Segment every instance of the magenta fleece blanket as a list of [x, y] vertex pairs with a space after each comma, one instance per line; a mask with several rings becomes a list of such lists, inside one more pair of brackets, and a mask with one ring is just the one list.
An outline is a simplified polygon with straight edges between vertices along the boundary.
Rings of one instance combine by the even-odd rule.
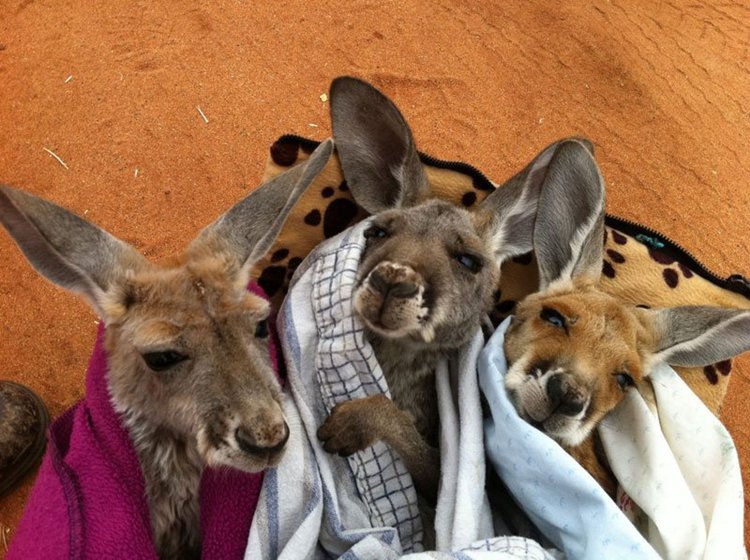
[[[85, 398], [58, 418], [50, 427], [48, 448], [39, 471], [37, 479], [7, 556], [7, 560], [128, 558], [133, 559], [157, 559], [152, 537], [143, 476], [129, 435], [112, 406], [107, 387], [107, 357], [103, 343], [104, 328], [100, 325], [93, 354], [88, 365]], [[250, 526], [257, 503], [263, 475], [243, 473], [233, 469], [205, 470], [200, 490], [202, 559], [240, 559], [244, 555]], [[277, 345], [272, 342], [271, 355], [278, 372]], [[249, 289], [265, 297], [259, 287], [251, 285]]]

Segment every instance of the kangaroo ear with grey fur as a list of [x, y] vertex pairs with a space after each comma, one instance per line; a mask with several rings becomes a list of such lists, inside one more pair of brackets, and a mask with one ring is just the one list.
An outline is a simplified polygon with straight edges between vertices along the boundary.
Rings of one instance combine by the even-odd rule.
[[306, 161], [279, 175], [256, 189], [201, 232], [188, 249], [190, 251], [196, 250], [229, 253], [236, 259], [242, 269], [247, 270], [269, 250], [279, 233], [288, 215], [301, 196], [323, 169], [331, 157], [333, 150], [333, 141], [329, 139], [319, 145]]
[[411, 130], [397, 107], [384, 95], [368, 83], [352, 77], [339, 77], [333, 81], [330, 90], [331, 110], [333, 134], [345, 178], [357, 203], [369, 213], [373, 214], [392, 208], [413, 206], [429, 197], [429, 184], [418, 155]]
[[534, 228], [534, 245], [540, 272], [540, 288], [545, 289], [555, 282], [563, 282], [575, 279], [581, 283], [597, 283], [601, 276], [603, 253], [603, 242], [605, 207], [605, 189], [603, 179], [593, 156], [591, 145], [576, 139], [561, 142], [557, 147], [544, 171], [544, 183], [539, 200], [539, 207]]
[[581, 139], [565, 139], [548, 146], [523, 170], [489, 195], [476, 212], [480, 230], [491, 237], [497, 262], [501, 263], [508, 258], [535, 250], [540, 268], [541, 289], [545, 288], [555, 280], [573, 275], [598, 273], [601, 268], [601, 247], [589, 242], [602, 237], [604, 198], [604, 185], [592, 156], [593, 148], [589, 141]]
[[52, 203], [22, 191], [5, 186], [0, 186], [0, 221], [13, 238], [32, 265], [42, 276], [66, 289], [79, 293], [86, 297], [101, 317], [105, 317], [102, 305], [103, 296], [115, 284], [124, 278], [128, 271], [149, 265], [135, 249], [96, 226]]
[[655, 342], [654, 352], [656, 358], [673, 365], [689, 367], [705, 366], [731, 358], [750, 350], [750, 311], [706, 306], [683, 306], [679, 307], [640, 311], [647, 317]]

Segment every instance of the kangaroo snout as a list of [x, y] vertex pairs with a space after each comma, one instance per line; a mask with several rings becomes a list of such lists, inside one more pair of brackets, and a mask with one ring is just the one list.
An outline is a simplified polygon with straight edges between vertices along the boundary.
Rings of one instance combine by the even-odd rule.
[[274, 453], [282, 450], [288, 441], [290, 433], [289, 428], [286, 422], [282, 420], [282, 422], [268, 427], [254, 426], [239, 426], [233, 434], [239, 448], [244, 452], [251, 455], [258, 455], [266, 453]]
[[368, 283], [371, 288], [385, 298], [391, 297], [398, 298], [408, 298], [417, 295], [419, 290], [418, 279], [412, 278], [404, 280], [399, 279], [407, 275], [404, 272], [405, 266], [400, 270], [386, 265], [377, 267], [370, 274], [368, 278]]
[[430, 313], [424, 297], [428, 285], [422, 275], [408, 265], [385, 261], [375, 266], [364, 279], [355, 296], [355, 309], [370, 328], [388, 336], [401, 336], [419, 329], [423, 326]]
[[575, 416], [582, 412], [586, 403], [586, 396], [579, 390], [575, 386], [565, 374], [555, 374], [550, 377], [546, 385], [546, 392], [553, 411], [568, 416]]

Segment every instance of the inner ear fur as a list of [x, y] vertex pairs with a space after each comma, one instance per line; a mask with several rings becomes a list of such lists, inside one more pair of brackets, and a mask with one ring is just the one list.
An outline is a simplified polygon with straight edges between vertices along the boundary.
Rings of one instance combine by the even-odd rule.
[[102, 318], [107, 316], [104, 304], [107, 293], [117, 288], [131, 272], [150, 266], [148, 262], [131, 246], [60, 206], [20, 190], [0, 185], [0, 221], [32, 265], [42, 276], [66, 289], [76, 292], [84, 296]]
[[750, 350], [750, 311], [706, 306], [683, 306], [679, 307], [645, 310], [638, 310], [652, 337], [652, 352], [655, 359], [677, 366], [692, 367], [705, 366], [732, 358]]
[[370, 214], [375, 214], [388, 209], [414, 206], [430, 197], [429, 183], [421, 163], [410, 127], [397, 107], [389, 98], [368, 83], [353, 77], [344, 76], [335, 79], [330, 87], [331, 113], [333, 134], [345, 178], [356, 202]]
[[604, 211], [604, 184], [593, 156], [593, 147], [587, 139], [569, 138], [554, 143], [543, 150], [520, 172], [497, 189], [480, 205], [475, 218], [482, 234], [490, 240], [498, 263], [514, 256], [536, 250], [539, 263], [542, 288], [548, 287], [552, 282], [566, 278], [590, 276], [596, 281], [601, 267], [601, 249], [592, 242], [598, 233], [601, 240]]
[[329, 161], [333, 151], [333, 141], [329, 139], [319, 145], [307, 160], [258, 187], [214, 222], [205, 228], [190, 245], [186, 253], [189, 258], [204, 254], [221, 254], [228, 255], [235, 260], [243, 276], [247, 276], [252, 265], [265, 255], [274, 242], [293, 207]]

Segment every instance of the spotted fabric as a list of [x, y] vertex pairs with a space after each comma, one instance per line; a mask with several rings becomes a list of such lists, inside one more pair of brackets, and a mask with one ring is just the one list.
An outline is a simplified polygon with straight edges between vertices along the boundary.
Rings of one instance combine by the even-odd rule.
[[[750, 298], [717, 285], [702, 276], [687, 263], [678, 262], [655, 234], [631, 236], [608, 225], [605, 230], [602, 288], [613, 295], [633, 304], [651, 307], [686, 305], [713, 305], [750, 310]], [[256, 275], [260, 284], [276, 305], [280, 305], [294, 271], [308, 253], [322, 241], [335, 235], [366, 217], [366, 213], [355, 204], [344, 179], [338, 158], [334, 156], [293, 210], [273, 248], [257, 266]], [[433, 191], [437, 197], [469, 209], [476, 208], [496, 186], [467, 164], [451, 164], [423, 156], [423, 164]], [[515, 304], [538, 287], [538, 273], [533, 253], [513, 259], [504, 264], [492, 314], [493, 321], [497, 324], [515, 311]], [[713, 412], [717, 414], [727, 389], [731, 362], [704, 368], [678, 368], [678, 373]], [[298, 138], [284, 136], [272, 145], [264, 179], [270, 179], [289, 167], [307, 159], [314, 146]]]

